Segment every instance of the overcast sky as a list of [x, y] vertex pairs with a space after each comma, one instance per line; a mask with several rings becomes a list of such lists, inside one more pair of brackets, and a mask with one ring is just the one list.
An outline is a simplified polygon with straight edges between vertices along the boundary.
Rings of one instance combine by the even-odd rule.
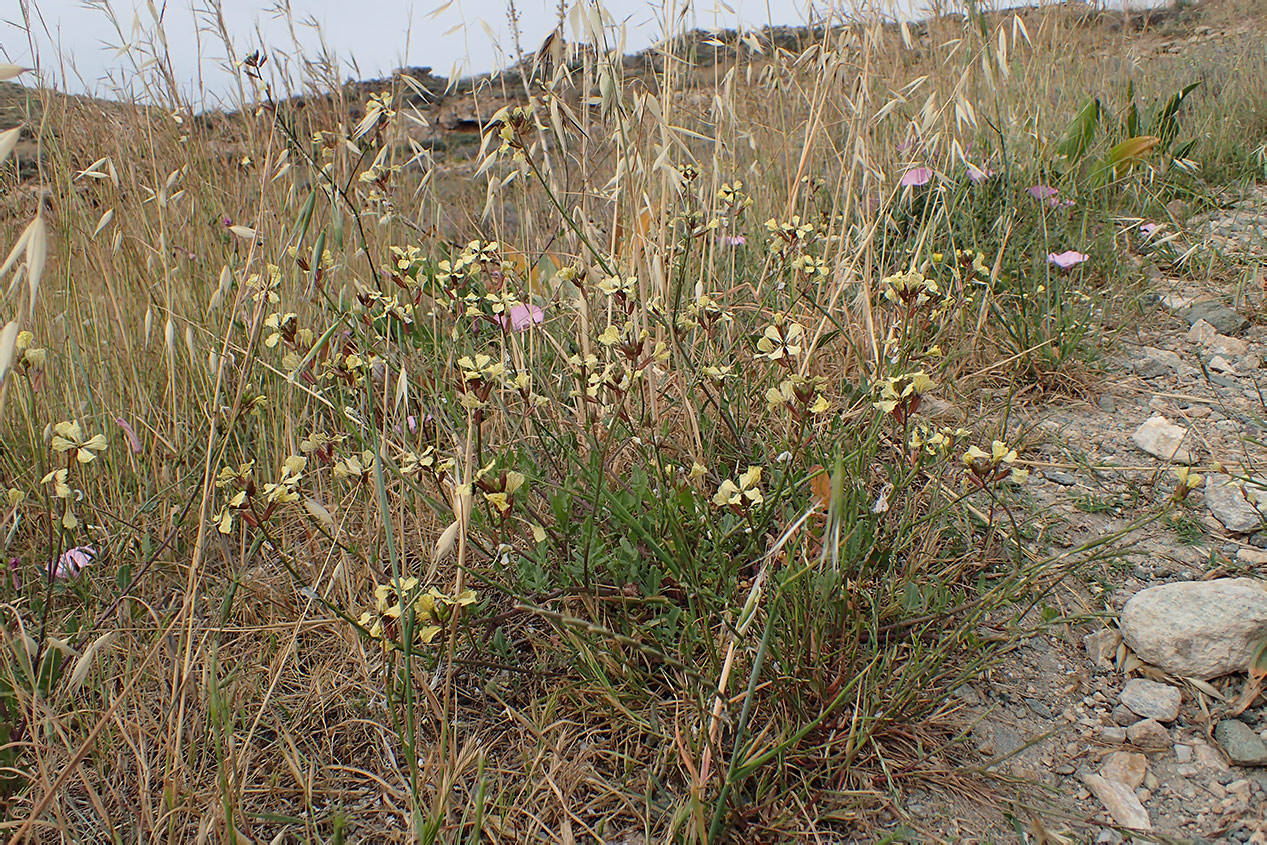
[[[431, 66], [437, 74], [449, 76], [455, 65], [462, 74], [491, 70], [514, 52], [506, 0], [288, 0], [218, 0], [238, 59], [263, 45], [278, 67], [299, 40], [309, 55], [319, 50], [320, 39], [312, 23], [319, 24], [328, 49], [341, 61], [341, 78], [385, 76], [399, 66]], [[149, 41], [156, 28], [150, 0], [6, 0], [0, 13], [0, 46], [5, 60], [25, 65], [34, 64], [21, 11], [27, 10], [42, 72], [67, 88], [108, 97], [133, 76], [134, 62], [144, 62], [143, 50], [121, 51], [127, 43]], [[215, 98], [229, 95], [235, 89], [224, 66], [227, 53], [222, 41], [210, 30], [212, 0], [151, 0], [163, 23], [175, 75], [197, 105], [215, 105]], [[804, 23], [810, 2], [820, 11], [828, 7], [826, 0], [692, 0], [686, 20], [688, 27], [759, 26], [766, 23]], [[681, 0], [604, 0], [603, 5], [615, 21], [627, 24], [627, 52], [645, 48], [662, 34], [664, 6]], [[533, 52], [556, 23], [557, 0], [517, 0], [523, 50]], [[280, 4], [290, 5], [289, 19], [277, 9]], [[208, 91], [208, 102], [199, 103], [198, 90]]]

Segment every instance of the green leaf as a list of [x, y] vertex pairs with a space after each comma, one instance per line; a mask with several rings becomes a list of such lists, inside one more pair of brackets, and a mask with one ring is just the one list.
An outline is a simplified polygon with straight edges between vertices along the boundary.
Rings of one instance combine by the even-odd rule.
[[1066, 129], [1055, 150], [1073, 163], [1079, 160], [1090, 146], [1096, 133], [1101, 117], [1101, 108], [1099, 98], [1092, 98], [1086, 102]]
[[1126, 134], [1128, 138], [1137, 136], [1139, 133], [1139, 114], [1135, 99], [1133, 80], [1129, 80], [1126, 96], [1129, 104], [1125, 122], [1126, 126]]
[[1160, 138], [1150, 135], [1140, 135], [1128, 139], [1116, 145], [1109, 150], [1106, 160], [1107, 165], [1113, 170], [1115, 175], [1119, 177], [1150, 153], [1158, 145]]
[[1163, 150], [1172, 142], [1179, 133], [1178, 112], [1185, 98], [1202, 83], [1196, 82], [1186, 86], [1174, 94], [1158, 114], [1154, 123], [1153, 131], [1160, 138]]

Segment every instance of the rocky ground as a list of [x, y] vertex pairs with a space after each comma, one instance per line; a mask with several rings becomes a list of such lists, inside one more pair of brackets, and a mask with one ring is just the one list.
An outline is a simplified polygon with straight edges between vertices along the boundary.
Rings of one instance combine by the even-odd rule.
[[[1062, 618], [1080, 622], [1046, 627], [1016, 648], [989, 676], [956, 692], [968, 742], [989, 771], [1039, 787], [1017, 789], [1013, 826], [992, 825], [993, 841], [1100, 842], [1138, 841], [1267, 843], [1267, 696], [1245, 695], [1254, 648], [1267, 640], [1267, 580], [1267, 485], [1267, 327], [1252, 319], [1267, 303], [1261, 275], [1267, 256], [1267, 190], [1259, 188], [1217, 213], [1152, 233], [1153, 238], [1174, 237], [1174, 246], [1229, 258], [1245, 273], [1227, 287], [1178, 281], [1154, 270], [1145, 319], [1115, 345], [1106, 380], [1093, 401], [1036, 409], [1027, 421], [1033, 510], [1055, 553], [1125, 531], [1110, 561], [1062, 582], [1049, 599]], [[905, 825], [941, 839], [975, 841], [982, 831], [977, 804], [917, 792], [903, 809]], [[1146, 515], [1160, 513], [1180, 482], [1174, 469], [1190, 465], [1203, 477], [1183, 503], [1163, 517], [1133, 528]]]

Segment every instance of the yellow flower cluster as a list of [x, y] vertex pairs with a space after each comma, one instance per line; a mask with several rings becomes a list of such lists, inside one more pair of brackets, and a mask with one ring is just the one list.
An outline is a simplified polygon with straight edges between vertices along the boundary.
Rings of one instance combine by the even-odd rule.
[[74, 458], [82, 465], [94, 461], [97, 453], [105, 452], [108, 445], [105, 437], [100, 433], [87, 438], [78, 420], [58, 422], [54, 427], [50, 445], [58, 453], [73, 453]]
[[963, 428], [942, 427], [937, 429], [922, 423], [916, 425], [911, 432], [909, 440], [909, 446], [912, 452], [922, 450], [931, 457], [945, 457], [954, 447], [957, 442], [970, 435], [971, 432]]
[[938, 284], [934, 279], [926, 278], [918, 269], [912, 269], [906, 272], [889, 275], [882, 279], [883, 293], [884, 297], [891, 302], [906, 305], [922, 305], [939, 292]]
[[453, 615], [476, 603], [479, 598], [474, 590], [466, 589], [456, 595], [450, 596], [433, 587], [420, 591], [418, 578], [406, 577], [394, 583], [376, 586], [374, 592], [374, 609], [366, 611], [359, 617], [358, 624], [371, 638], [384, 641], [393, 640], [399, 635], [407, 609], [412, 605], [414, 612], [414, 631], [417, 642], [430, 644], [441, 634]]
[[804, 327], [798, 323], [788, 319], [784, 313], [777, 313], [772, 322], [765, 330], [757, 343], [758, 357], [785, 364], [792, 358], [799, 356], [802, 352], [804, 344]]
[[759, 466], [749, 466], [746, 471], [739, 476], [737, 480], [727, 479], [722, 482], [712, 500], [713, 504], [719, 507], [727, 507], [742, 509], [762, 504], [764, 499], [760, 486], [763, 469]]
[[780, 382], [777, 388], [769, 388], [765, 395], [768, 410], [774, 411], [785, 408], [789, 409], [795, 418], [800, 419], [805, 413], [814, 414], [824, 413], [830, 408], [830, 404], [822, 392], [826, 384], [826, 379], [819, 377], [805, 377], [798, 375], [793, 375]]
[[886, 414], [902, 415], [902, 422], [906, 415], [916, 410], [919, 398], [937, 386], [923, 369], [894, 377], [887, 377], [879, 383], [879, 400], [873, 403], [875, 408]]
[[235, 468], [223, 467], [215, 480], [218, 489], [232, 490], [225, 504], [213, 519], [220, 534], [231, 534], [236, 516], [241, 516], [249, 525], [256, 526], [270, 519], [279, 508], [299, 501], [303, 498], [298, 488], [307, 464], [307, 457], [294, 455], [285, 459], [277, 481], [265, 483], [261, 489], [256, 485], [254, 474], [255, 461], [248, 461]]
[[34, 346], [34, 334], [29, 331], [21, 331], [17, 335], [13, 354], [13, 358], [19, 368], [25, 371], [40, 371], [45, 368], [47, 361], [47, 350], [43, 348]]
[[969, 447], [962, 457], [963, 462], [970, 472], [983, 486], [1006, 478], [1015, 483], [1022, 483], [1028, 478], [1029, 470], [1012, 467], [1018, 456], [1017, 451], [1000, 441], [996, 440], [992, 442], [991, 451], [987, 453], [975, 445]]

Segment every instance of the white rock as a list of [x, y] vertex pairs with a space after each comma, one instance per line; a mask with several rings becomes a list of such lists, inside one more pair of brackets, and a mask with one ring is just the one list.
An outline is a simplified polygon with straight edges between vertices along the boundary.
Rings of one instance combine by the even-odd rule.
[[1193, 323], [1186, 336], [1189, 341], [1205, 345], [1218, 336], [1218, 331], [1214, 326], [1204, 319], [1200, 319]]
[[1124, 827], [1140, 830], [1151, 830], [1151, 823], [1147, 812], [1129, 786], [1116, 780], [1110, 780], [1095, 774], [1083, 775], [1083, 781], [1090, 791], [1100, 800], [1116, 823]]
[[1120, 632], [1114, 628], [1104, 628], [1083, 637], [1084, 646], [1092, 662], [1105, 668], [1111, 668], [1116, 656], [1118, 648], [1122, 640]]
[[1225, 335], [1217, 334], [1204, 345], [1212, 354], [1227, 356], [1244, 356], [1248, 351], [1248, 345], [1245, 341]]
[[1133, 433], [1132, 439], [1136, 446], [1146, 453], [1162, 459], [1178, 463], [1189, 464], [1193, 462], [1192, 453], [1182, 445], [1187, 433], [1187, 429], [1176, 425], [1160, 414], [1154, 414]]
[[1262, 513], [1267, 513], [1263, 500], [1264, 490], [1254, 485], [1211, 473], [1205, 479], [1204, 501], [1211, 513], [1230, 531], [1237, 533], [1249, 533], [1260, 527], [1264, 520]]
[[1121, 613], [1120, 625], [1125, 641], [1139, 658], [1174, 675], [1208, 679], [1246, 670], [1258, 642], [1267, 635], [1267, 584], [1252, 578], [1227, 578], [1208, 581], [1171, 583], [1142, 590], [1127, 602]]
[[1141, 678], [1134, 678], [1127, 682], [1120, 696], [1121, 703], [1141, 717], [1154, 719], [1160, 722], [1171, 722], [1178, 718], [1182, 699], [1180, 690], [1170, 685]]
[[1267, 565], [1267, 551], [1251, 547], [1242, 547], [1237, 552], [1237, 560], [1256, 566]]
[[1236, 375], [1236, 371], [1233, 365], [1223, 357], [1219, 355], [1215, 355], [1208, 362], [1209, 367], [1217, 372], [1232, 375]]
[[1117, 751], [1109, 755], [1105, 760], [1100, 773], [1103, 778], [1125, 784], [1132, 789], [1138, 789], [1143, 783], [1147, 773], [1147, 759], [1144, 754], [1121, 751]]
[[1137, 358], [1131, 362], [1131, 367], [1140, 378], [1154, 378], [1178, 372], [1183, 368], [1182, 361], [1176, 353], [1151, 347], [1144, 347], [1140, 352]]
[[1186, 307], [1192, 303], [1193, 299], [1174, 294], [1160, 296], [1160, 303], [1168, 309], [1177, 311]]

